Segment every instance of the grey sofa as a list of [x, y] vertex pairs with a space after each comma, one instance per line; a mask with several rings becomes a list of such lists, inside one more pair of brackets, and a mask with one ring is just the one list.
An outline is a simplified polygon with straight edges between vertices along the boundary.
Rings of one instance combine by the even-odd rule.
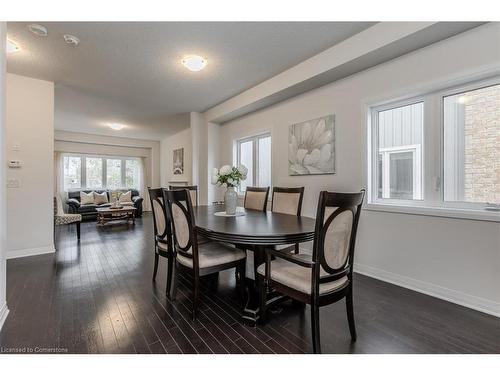
[[[69, 207], [69, 213], [82, 215], [82, 221], [95, 220], [97, 217], [97, 208], [102, 207], [108, 207], [112, 204], [109, 203], [99, 204], [86, 204], [82, 205], [80, 202], [80, 191], [87, 193], [94, 191], [98, 193], [106, 192], [108, 197], [108, 203], [110, 200], [110, 192], [107, 190], [76, 190], [68, 192], [68, 199], [66, 202]], [[126, 192], [130, 190], [134, 206], [137, 210], [136, 213], [136, 217], [142, 217], [142, 206], [143, 198], [139, 196], [139, 191], [134, 189], [124, 189], [118, 191]]]

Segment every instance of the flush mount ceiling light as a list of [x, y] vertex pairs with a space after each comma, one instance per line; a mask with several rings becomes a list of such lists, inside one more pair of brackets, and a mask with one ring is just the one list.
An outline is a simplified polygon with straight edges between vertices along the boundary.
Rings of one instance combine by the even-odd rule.
[[76, 36], [68, 34], [65, 34], [63, 37], [66, 43], [69, 45], [76, 47], [80, 42], [80, 41]]
[[123, 124], [115, 123], [111, 123], [107, 125], [109, 126], [109, 127], [114, 130], [120, 130], [124, 128], [124, 125]]
[[207, 60], [204, 58], [200, 56], [196, 55], [191, 55], [184, 57], [181, 62], [188, 70], [196, 72], [201, 70], [205, 68], [207, 64]]
[[48, 34], [47, 28], [39, 24], [29, 24], [28, 27], [29, 31], [38, 36], [42, 37], [46, 37]]
[[6, 46], [6, 51], [8, 54], [16, 52], [20, 50], [20, 49], [16, 43], [11, 40], [7, 39]]

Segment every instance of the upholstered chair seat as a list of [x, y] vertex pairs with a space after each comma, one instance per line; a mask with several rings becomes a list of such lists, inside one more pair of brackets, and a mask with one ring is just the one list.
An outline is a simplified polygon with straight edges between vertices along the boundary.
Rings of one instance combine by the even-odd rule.
[[65, 225], [82, 221], [82, 215], [78, 214], [65, 214], [61, 215], [56, 215], [55, 218], [55, 225], [57, 226], [61, 225]]
[[[246, 255], [245, 251], [221, 243], [213, 242], [209, 242], [202, 245], [200, 243], [198, 247], [199, 266], [201, 269], [220, 265], [244, 259]], [[178, 253], [177, 261], [187, 267], [193, 268], [193, 259], [185, 257]], [[191, 250], [187, 252], [191, 254]]]
[[[271, 269], [270, 276], [271, 280], [275, 281], [306, 294], [311, 294], [312, 274], [312, 269], [307, 267], [292, 263], [283, 259], [277, 258], [271, 262]], [[325, 283], [319, 284], [319, 291], [320, 295], [338, 290], [348, 285], [348, 279], [346, 275], [340, 279]], [[261, 264], [257, 270], [258, 274], [265, 276], [265, 264]], [[311, 255], [305, 254], [298, 254], [294, 256], [309, 260], [311, 260]], [[320, 277], [329, 275], [324, 270], [320, 270]]]

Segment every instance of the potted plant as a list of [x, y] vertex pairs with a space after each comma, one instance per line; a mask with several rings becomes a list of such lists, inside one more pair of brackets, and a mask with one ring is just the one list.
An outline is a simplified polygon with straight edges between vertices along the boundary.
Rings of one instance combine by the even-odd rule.
[[224, 202], [227, 215], [235, 215], [237, 203], [237, 193], [235, 189], [243, 181], [247, 178], [248, 169], [243, 165], [236, 166], [223, 165], [220, 169], [214, 168], [211, 181], [211, 184], [226, 187], [226, 191], [224, 197]]

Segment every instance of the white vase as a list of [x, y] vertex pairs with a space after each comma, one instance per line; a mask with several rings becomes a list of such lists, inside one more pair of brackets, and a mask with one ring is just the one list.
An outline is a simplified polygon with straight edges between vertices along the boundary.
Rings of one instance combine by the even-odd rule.
[[236, 213], [237, 201], [237, 192], [236, 192], [234, 187], [228, 187], [225, 193], [224, 198], [224, 202], [225, 206], [226, 214], [233, 215]]

